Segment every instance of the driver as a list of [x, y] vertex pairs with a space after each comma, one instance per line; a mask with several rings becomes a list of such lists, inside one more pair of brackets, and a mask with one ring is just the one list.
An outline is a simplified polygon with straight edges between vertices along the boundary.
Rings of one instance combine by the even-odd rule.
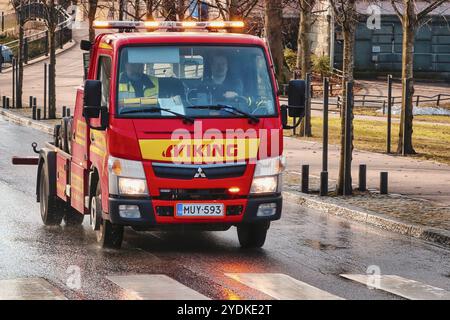
[[212, 57], [211, 64], [211, 77], [208, 79], [206, 79], [206, 83], [210, 92], [211, 92], [212, 96], [215, 101], [222, 101], [228, 99], [233, 99], [239, 96], [243, 96], [243, 86], [242, 81], [238, 79], [234, 79], [230, 74], [229, 69], [229, 65], [227, 57], [223, 55], [216, 55]]
[[119, 86], [119, 95], [120, 99], [139, 98], [153, 98], [157, 99], [159, 92], [159, 82], [157, 77], [151, 76], [144, 73], [144, 63], [131, 63], [127, 62], [125, 65], [125, 72], [120, 73]]

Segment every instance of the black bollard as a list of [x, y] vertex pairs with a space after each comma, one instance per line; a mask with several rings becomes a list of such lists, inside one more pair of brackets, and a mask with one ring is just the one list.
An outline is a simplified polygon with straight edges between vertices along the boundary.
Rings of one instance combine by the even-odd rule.
[[37, 106], [37, 98], [35, 97], [33, 97], [33, 106]]
[[6, 99], [6, 108], [9, 109], [10, 107], [10, 99], [8, 96]]
[[37, 109], [37, 120], [40, 121], [41, 119], [41, 109], [39, 109], [41, 108]]
[[32, 106], [32, 119], [35, 120], [36, 120], [36, 113], [37, 107], [36, 106]]
[[66, 108], [67, 110], [66, 106], [63, 106], [62, 109], [62, 116], [63, 118], [66, 117], [66, 110], [67, 112]]
[[327, 196], [328, 194], [328, 172], [326, 171], [322, 171], [320, 177], [320, 196]]
[[66, 111], [66, 117], [70, 117], [71, 113], [70, 108], [67, 108]]
[[6, 96], [2, 96], [2, 107], [5, 108], [6, 108]]
[[309, 165], [302, 165], [302, 175], [301, 188], [301, 192], [304, 193], [309, 193]]
[[387, 195], [388, 193], [388, 172], [381, 172], [380, 175], [380, 194]]
[[367, 191], [367, 167], [365, 164], [361, 164], [359, 167], [359, 188], [358, 190], [363, 192], [366, 191]]
[[33, 104], [33, 96], [29, 96], [29, 107], [32, 108]]

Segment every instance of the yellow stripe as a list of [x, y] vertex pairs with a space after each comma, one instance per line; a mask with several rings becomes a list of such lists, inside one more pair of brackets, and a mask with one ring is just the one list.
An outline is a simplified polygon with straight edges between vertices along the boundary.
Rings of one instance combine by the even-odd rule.
[[165, 161], [192, 163], [196, 163], [203, 162], [207, 163], [218, 162], [241, 161], [249, 159], [253, 159], [257, 157], [259, 143], [259, 139], [254, 138], [250, 139], [196, 139], [174, 140], [140, 140], [139, 142], [142, 155], [144, 160]]

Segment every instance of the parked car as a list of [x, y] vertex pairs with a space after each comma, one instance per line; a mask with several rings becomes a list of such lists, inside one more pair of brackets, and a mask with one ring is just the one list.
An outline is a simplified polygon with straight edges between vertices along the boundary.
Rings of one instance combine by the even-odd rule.
[[9, 47], [4, 45], [0, 45], [1, 50], [1, 54], [3, 58], [3, 63], [12, 63], [13, 56], [13, 52], [12, 51]]

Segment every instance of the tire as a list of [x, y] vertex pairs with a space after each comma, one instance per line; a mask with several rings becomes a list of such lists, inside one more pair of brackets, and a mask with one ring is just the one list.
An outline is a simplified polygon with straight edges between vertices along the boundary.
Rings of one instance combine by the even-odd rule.
[[[120, 225], [116, 225], [105, 219], [101, 219], [99, 230], [96, 231], [97, 241], [100, 244], [102, 248], [107, 248], [120, 249], [123, 239], [124, 227]], [[98, 213], [102, 213], [101, 194], [101, 189], [100, 182], [98, 182], [97, 185], [95, 199], [96, 209]], [[92, 205], [91, 208], [92, 211]]]
[[40, 209], [42, 221], [43, 221], [44, 225], [51, 226], [60, 225], [62, 221], [64, 214], [62, 203], [57, 197], [49, 196], [49, 185], [48, 176], [46, 172], [45, 166], [45, 162], [41, 168], [39, 186]]
[[63, 219], [67, 227], [68, 226], [81, 226], [84, 220], [84, 215], [78, 212], [78, 211], [71, 207], [67, 207], [69, 208], [66, 208], [65, 213]]
[[73, 133], [72, 132], [73, 118], [68, 118], [66, 125], [67, 144], [67, 151], [70, 155], [71, 154], [72, 148], [72, 142], [73, 136], [72, 138]]
[[54, 130], [53, 136], [54, 138], [54, 144], [56, 147], [60, 147], [60, 135], [61, 125], [59, 124], [57, 125], [55, 125]]
[[68, 135], [69, 137], [68, 131], [69, 127], [68, 123], [69, 119], [68, 118], [64, 118], [61, 120], [60, 137], [60, 147], [64, 152], [69, 153], [69, 144]]
[[238, 237], [240, 244], [242, 248], [260, 248], [264, 245], [266, 238], [267, 232], [270, 226], [270, 222], [262, 222], [264, 223], [245, 224], [239, 225], [237, 228]]

